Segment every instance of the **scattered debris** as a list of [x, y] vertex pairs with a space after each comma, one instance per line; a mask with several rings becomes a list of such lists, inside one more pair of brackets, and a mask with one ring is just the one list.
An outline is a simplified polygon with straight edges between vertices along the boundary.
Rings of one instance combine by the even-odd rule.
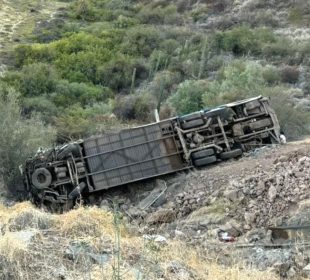
[[68, 247], [65, 252], [65, 256], [69, 259], [72, 260], [77, 261], [81, 260], [99, 264], [100, 265], [104, 265], [108, 263], [111, 258], [111, 254], [107, 253], [103, 253], [99, 254], [100, 253], [94, 253], [94, 250], [87, 244], [80, 242], [72, 242]]
[[152, 241], [159, 244], [167, 244], [167, 240], [164, 236], [160, 235], [143, 235], [143, 238], [146, 240]]

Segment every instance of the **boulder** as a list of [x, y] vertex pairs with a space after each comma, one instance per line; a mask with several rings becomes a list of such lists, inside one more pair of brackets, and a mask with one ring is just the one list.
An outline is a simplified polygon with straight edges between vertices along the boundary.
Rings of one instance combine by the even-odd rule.
[[244, 215], [244, 217], [246, 224], [251, 225], [255, 222], [256, 218], [256, 214], [251, 212], [246, 212]]
[[309, 264], [305, 266], [302, 270], [302, 273], [303, 277], [308, 278], [310, 278], [310, 262]]
[[24, 231], [12, 232], [11, 231], [10, 236], [13, 238], [18, 240], [27, 246], [32, 242], [39, 233], [38, 231], [28, 230], [22, 230]]
[[277, 195], [277, 190], [275, 186], [273, 185], [271, 185], [268, 190], [268, 198], [270, 202], [273, 202]]
[[219, 229], [224, 232], [226, 232], [230, 235], [235, 237], [240, 235], [242, 231], [241, 226], [234, 220], [230, 220], [232, 221], [228, 222], [224, 225], [219, 226]]
[[223, 194], [223, 196], [230, 200], [232, 202], [233, 202], [237, 201], [239, 197], [238, 192], [238, 190], [236, 189], [227, 189], [229, 190], [225, 190]]
[[176, 216], [176, 212], [171, 209], [161, 209], [153, 213], [149, 214], [146, 220], [147, 223], [150, 224], [165, 223], [169, 223], [175, 220]]

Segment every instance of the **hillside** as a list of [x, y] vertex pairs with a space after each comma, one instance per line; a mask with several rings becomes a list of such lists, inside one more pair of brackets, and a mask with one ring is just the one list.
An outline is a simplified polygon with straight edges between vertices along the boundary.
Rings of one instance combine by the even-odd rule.
[[[212, 106], [225, 102], [260, 94], [270, 96], [278, 113], [283, 129], [290, 138], [295, 138], [308, 132], [309, 102], [309, 8], [305, 1], [232, 1], [129, 1], [117, 0], [109, 1], [82, 0], [67, 2], [56, 12], [59, 2], [46, 3], [29, 1], [26, 13], [22, 5], [5, 4], [2, 12], [10, 15], [3, 21], [10, 21], [10, 17], [18, 18], [13, 25], [2, 22], [7, 30], [2, 40], [15, 41], [17, 47], [9, 55], [10, 70], [2, 80], [3, 87], [12, 87], [21, 94], [22, 108], [26, 117], [38, 112], [46, 124], [51, 124], [57, 128], [60, 141], [65, 138], [76, 138], [135, 122], [148, 122], [153, 120], [153, 110], [157, 108], [163, 118]], [[20, 24], [26, 16], [27, 22]]]
[[[206, 169], [196, 170], [182, 174], [164, 177], [159, 180], [134, 184], [127, 188], [115, 189], [101, 197], [94, 197], [92, 206], [85, 207], [79, 206], [65, 214], [51, 214], [41, 209], [37, 209], [29, 203], [18, 203], [0, 207], [0, 271], [1, 279], [165, 279], [218, 279], [258, 279], [270, 280], [283, 279], [307, 279], [310, 275], [309, 227], [303, 229], [302, 226], [309, 225], [309, 185], [310, 175], [309, 140], [272, 148], [263, 148], [241, 159], [224, 162]], [[163, 183], [168, 189], [151, 207], [144, 207], [154, 197], [153, 193], [162, 189]], [[269, 228], [277, 226], [285, 229], [285, 225], [294, 225], [293, 229], [284, 230], [279, 236]], [[234, 240], [223, 242], [220, 237], [223, 233]], [[281, 188], [281, 192], [274, 194], [272, 188]], [[99, 206], [93, 206], [96, 200]]]

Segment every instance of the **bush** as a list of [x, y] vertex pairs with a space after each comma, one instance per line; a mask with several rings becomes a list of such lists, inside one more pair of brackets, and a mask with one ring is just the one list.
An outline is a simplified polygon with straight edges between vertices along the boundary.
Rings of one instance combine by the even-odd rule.
[[93, 4], [91, 0], [79, 0], [72, 5], [73, 12], [73, 16], [78, 19], [81, 19], [87, 21], [94, 21], [96, 18], [95, 6]]
[[56, 118], [55, 123], [59, 137], [65, 139], [66, 141], [69, 139], [78, 139], [88, 135], [92, 130], [94, 126], [91, 120], [87, 118], [87, 115], [82, 107], [76, 104], [67, 109], [63, 114]]
[[44, 95], [36, 97], [24, 98], [22, 101], [22, 114], [27, 117], [28, 117], [35, 113], [39, 113], [41, 117], [42, 120], [46, 123], [51, 123], [53, 122], [53, 118], [58, 115], [58, 109], [55, 104]]
[[168, 54], [160, 50], [154, 50], [151, 55], [149, 59], [150, 67], [152, 73], [154, 73], [160, 70], [162, 70], [166, 69], [169, 63], [170, 57]]
[[196, 22], [198, 21], [206, 18], [208, 14], [209, 10], [208, 6], [205, 4], [199, 4], [190, 12], [190, 16], [191, 16], [194, 22]]
[[262, 46], [268, 43], [272, 43], [276, 41], [276, 38], [270, 29], [266, 28], [262, 28], [252, 29], [246, 26], [241, 26], [228, 31], [222, 32], [217, 32], [213, 39], [213, 47], [216, 49], [220, 49], [232, 52], [236, 55], [241, 55], [252, 54], [256, 55], [260, 54], [262, 50]]
[[301, 108], [295, 108], [294, 104], [290, 101], [291, 97], [287, 88], [279, 87], [272, 88], [266, 88], [263, 94], [270, 97], [271, 106], [273, 107], [276, 112], [281, 128], [288, 139], [296, 139], [304, 135], [309, 134], [310, 126], [309, 128], [310, 118], [310, 113], [302, 110]]
[[251, 96], [255, 96], [261, 94], [266, 85], [262, 74], [263, 70], [261, 65], [257, 63], [253, 62], [245, 62], [238, 60], [233, 62], [229, 65], [225, 67], [221, 70], [217, 80], [210, 82], [204, 95], [203, 94], [203, 99], [204, 103], [207, 107], [212, 106], [223, 104]]
[[141, 79], [141, 76], [146, 75], [146, 70], [144, 65], [139, 62], [134, 60], [127, 56], [119, 55], [117, 58], [111, 59], [108, 63], [101, 65], [98, 69], [96, 74], [97, 80], [101, 85], [107, 86], [117, 92], [121, 92], [125, 90], [125, 93], [128, 93], [132, 82], [132, 76], [136, 67], [136, 75], [135, 79], [137, 80]]
[[132, 18], [121, 15], [114, 21], [114, 26], [117, 28], [128, 28], [134, 26], [138, 24], [138, 21]]
[[73, 53], [69, 55], [64, 54], [64, 55], [58, 58], [55, 62], [56, 66], [60, 73], [63, 78], [68, 80], [71, 82], [85, 83], [90, 82], [97, 83], [97, 76], [98, 67], [104, 63], [108, 62], [111, 57], [110, 51], [106, 50], [96, 50], [92, 51], [82, 51], [77, 53]]
[[39, 146], [48, 147], [54, 142], [55, 136], [55, 131], [50, 127], [45, 127], [40, 119], [36, 117], [32, 117], [28, 119], [23, 119], [21, 115], [21, 109], [19, 105], [19, 96], [15, 91], [11, 90], [7, 91], [0, 87], [0, 127], [1, 131], [0, 136], [0, 156], [1, 160], [0, 165], [0, 175], [10, 190], [15, 191], [21, 183], [21, 176], [19, 170], [19, 166], [25, 163], [25, 161], [28, 157], [33, 155]]
[[159, 33], [154, 27], [148, 27], [140, 25], [140, 26], [129, 29], [123, 42], [122, 48], [124, 53], [136, 56], [142, 56], [147, 57], [151, 54], [153, 50], [158, 48], [160, 42], [160, 38]]
[[282, 80], [284, 83], [289, 83], [293, 84], [297, 83], [299, 78], [300, 72], [298, 68], [296, 67], [290, 66], [286, 66], [281, 70], [281, 74]]
[[161, 72], [157, 72], [152, 81], [149, 85], [145, 90], [147, 92], [153, 97], [156, 102], [157, 106], [156, 106], [160, 111], [161, 106], [176, 88], [179, 83], [180, 83], [182, 79], [180, 74], [178, 73], [167, 71], [163, 71]]
[[214, 55], [209, 59], [207, 60], [206, 65], [207, 70], [212, 71], [216, 71], [220, 69], [225, 63], [228, 60], [232, 58], [228, 57], [227, 57], [219, 55]]
[[176, 54], [181, 45], [180, 44], [177, 40], [173, 39], [165, 39], [167, 40], [163, 40], [160, 44], [159, 49], [160, 50], [170, 55]]
[[269, 85], [273, 85], [278, 84], [281, 80], [281, 75], [279, 70], [275, 67], [271, 66], [268, 66], [263, 69], [263, 73], [262, 74], [264, 79]]
[[67, 140], [70, 139], [77, 139], [81, 138], [97, 133], [99, 129], [104, 133], [104, 129], [111, 125], [118, 125], [117, 121], [115, 117], [112, 113], [115, 105], [114, 100], [110, 99], [105, 102], [101, 102], [86, 106], [83, 109], [79, 104], [75, 104], [67, 109], [60, 115], [56, 119], [56, 125], [58, 132], [59, 137]]
[[37, 44], [35, 44], [30, 46], [26, 45], [21, 45], [15, 48], [13, 54], [15, 65], [17, 68], [21, 68], [25, 65], [30, 64], [35, 62], [48, 63], [52, 61], [56, 58], [56, 53], [54, 49], [50, 48], [49, 48], [45, 45]]
[[274, 42], [264, 44], [262, 48], [262, 52], [265, 56], [274, 58], [277, 57], [284, 57], [292, 55], [295, 51], [294, 46], [293, 46], [291, 41], [285, 38], [280, 37]]
[[119, 97], [116, 103], [114, 112], [119, 119], [126, 120], [132, 120], [136, 119], [137, 120], [146, 121], [150, 119], [156, 106], [155, 102], [154, 102], [152, 97], [147, 94], [134, 94], [123, 97]]
[[84, 106], [88, 104], [93, 104], [96, 102], [104, 101], [113, 96], [112, 91], [108, 88], [100, 86], [96, 86], [91, 84], [79, 83], [70, 83], [66, 80], [62, 80], [57, 83], [55, 90], [51, 96], [52, 99], [55, 104], [60, 107], [67, 107], [78, 103]]
[[145, 5], [141, 10], [138, 15], [138, 19], [144, 24], [152, 24], [156, 25], [163, 24], [181, 24], [181, 18], [177, 11], [177, 7], [171, 4], [164, 7], [161, 6], [153, 7], [153, 5]]
[[167, 101], [175, 110], [177, 114], [185, 114], [197, 111], [202, 109], [203, 105], [202, 96], [206, 92], [207, 88], [207, 82], [200, 80], [196, 81], [192, 80], [186, 80], [178, 86], [177, 90]]
[[257, 53], [259, 52], [259, 47], [256, 41], [255, 35], [253, 33], [247, 26], [241, 26], [243, 27], [238, 27], [226, 32], [217, 32], [215, 35], [213, 40], [215, 49], [221, 49], [232, 52], [236, 55], [247, 54], [252, 51], [252, 52]]
[[300, 9], [295, 7], [291, 9], [290, 8], [288, 19], [291, 23], [298, 25], [300, 25], [303, 21], [303, 11]]
[[31, 97], [32, 96], [37, 96], [49, 93], [54, 91], [56, 83], [58, 77], [55, 69], [51, 66], [47, 64], [41, 63], [37, 63], [33, 64], [24, 66], [20, 74], [20, 90], [23, 95]]

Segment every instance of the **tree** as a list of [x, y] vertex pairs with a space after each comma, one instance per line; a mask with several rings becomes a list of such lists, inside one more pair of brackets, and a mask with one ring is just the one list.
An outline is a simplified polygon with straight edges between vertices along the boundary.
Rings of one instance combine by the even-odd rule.
[[21, 109], [19, 103], [19, 94], [12, 89], [7, 89], [0, 85], [0, 167], [0, 174], [5, 184], [11, 191], [15, 191], [21, 182], [21, 176], [19, 170], [19, 166], [25, 163], [25, 160], [30, 156], [40, 147], [49, 147], [53, 142], [55, 138], [55, 130], [50, 127], [46, 127], [38, 117], [32, 117], [28, 119], [23, 119], [21, 115]]

